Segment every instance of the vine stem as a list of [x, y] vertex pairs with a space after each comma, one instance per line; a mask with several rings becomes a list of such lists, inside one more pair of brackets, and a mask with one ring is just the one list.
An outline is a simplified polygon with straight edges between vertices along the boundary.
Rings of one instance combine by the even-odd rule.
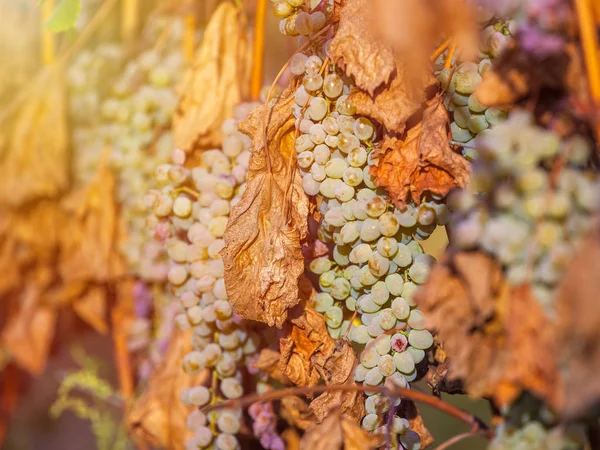
[[452, 60], [456, 51], [456, 43], [453, 39], [450, 44], [450, 45], [447, 57], [444, 64], [444, 68], [450, 68], [452, 64]]
[[[597, 40], [596, 27], [593, 14], [589, 0], [576, 0], [575, 3], [579, 25], [581, 43], [583, 50], [590, 92], [594, 105], [600, 104], [600, 53]], [[596, 141], [600, 143], [600, 123], [596, 123], [594, 127], [596, 136]]]
[[435, 449], [438, 450], [446, 450], [455, 444], [463, 440], [483, 435], [481, 432], [476, 432], [470, 431], [472, 432], [466, 432], [455, 436], [451, 438], [444, 442]]
[[265, 40], [265, 26], [266, 18], [267, 0], [257, 0], [257, 7], [255, 19], [253, 53], [253, 61], [250, 96], [255, 102], [259, 99], [262, 86], [263, 74], [264, 48]]
[[277, 390], [259, 394], [253, 394], [236, 399], [229, 400], [203, 408], [203, 411], [208, 412], [216, 409], [245, 407], [255, 402], [264, 402], [281, 399], [289, 396], [308, 395], [326, 392], [345, 391], [372, 392], [377, 392], [391, 398], [403, 398], [418, 402], [424, 403], [441, 411], [463, 422], [471, 427], [471, 433], [479, 433], [490, 439], [493, 435], [482, 420], [434, 396], [428, 395], [414, 390], [393, 386], [369, 386], [350, 384], [328, 386], [324, 385], [320, 385], [301, 387], [294, 387]]
[[42, 48], [42, 61], [45, 66], [51, 65], [54, 61], [56, 56], [56, 44], [55, 33], [45, 29], [45, 25], [52, 15], [55, 7], [55, 0], [46, 0], [41, 6], [41, 20]]
[[447, 38], [434, 52], [430, 57], [430, 61], [433, 62], [447, 49], [450, 44], [451, 40], [451, 38]]

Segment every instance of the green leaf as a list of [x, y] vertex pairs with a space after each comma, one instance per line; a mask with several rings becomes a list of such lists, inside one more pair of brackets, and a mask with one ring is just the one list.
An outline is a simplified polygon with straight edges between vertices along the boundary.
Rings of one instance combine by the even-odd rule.
[[54, 10], [51, 16], [45, 24], [45, 29], [49, 31], [58, 32], [65, 31], [75, 27], [79, 15], [81, 10], [81, 5], [80, 0], [60, 0], [60, 1]]

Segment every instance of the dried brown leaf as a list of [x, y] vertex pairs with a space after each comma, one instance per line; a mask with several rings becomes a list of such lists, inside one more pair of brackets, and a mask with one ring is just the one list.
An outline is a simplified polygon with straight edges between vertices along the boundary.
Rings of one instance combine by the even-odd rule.
[[17, 364], [33, 374], [39, 375], [44, 370], [54, 335], [57, 315], [56, 309], [41, 304], [38, 286], [30, 285], [22, 292], [21, 307], [16, 316], [9, 319], [0, 337], [0, 341], [3, 347], [10, 352]]
[[68, 138], [67, 120], [64, 93], [63, 73], [57, 66], [49, 69], [33, 85], [26, 87], [30, 91], [12, 119], [5, 121], [0, 129], [0, 203], [16, 206], [38, 199], [55, 197], [66, 189], [69, 181]]
[[101, 163], [94, 179], [86, 186], [79, 190], [75, 191], [65, 198], [61, 206], [63, 210], [71, 219], [61, 231], [61, 256], [58, 269], [62, 278], [65, 282], [88, 280], [104, 281], [109, 280], [115, 276], [113, 264], [115, 260], [115, 247], [117, 228], [117, 208], [114, 196], [115, 182], [114, 176], [108, 167], [105, 160]]
[[289, 424], [297, 427], [303, 430], [305, 430], [316, 422], [314, 414], [305, 401], [299, 397], [295, 396], [290, 396], [282, 399], [281, 405], [282, 405], [281, 415]]
[[204, 33], [203, 42], [197, 53], [193, 66], [187, 74], [183, 84], [183, 94], [173, 120], [173, 130], [175, 146], [189, 152], [195, 149], [205, 149], [221, 145], [222, 138], [221, 125], [225, 119], [232, 116], [234, 106], [240, 104], [247, 95], [247, 89], [249, 82], [251, 52], [248, 40], [246, 21], [243, 12], [231, 2], [221, 2], [212, 17]]
[[493, 397], [499, 405], [509, 405], [524, 389], [531, 392], [555, 405], [559, 395], [557, 386], [560, 381], [556, 364], [556, 334], [553, 324], [547, 317], [528, 287], [510, 288], [504, 279], [500, 268], [490, 257], [480, 253], [458, 253], [446, 257], [442, 262], [436, 265], [428, 282], [417, 294], [417, 300], [432, 328], [437, 331], [447, 353], [451, 379], [462, 378], [467, 392], [472, 395]]
[[207, 379], [207, 373], [190, 376], [180, 369], [184, 355], [191, 350], [190, 334], [176, 330], [170, 340], [170, 346], [161, 365], [155, 370], [144, 393], [136, 402], [127, 417], [127, 423], [130, 430], [136, 435], [155, 446], [176, 450], [184, 450], [185, 442], [191, 437], [191, 433], [185, 426], [187, 416], [194, 408], [185, 406], [180, 399], [180, 393], [185, 388], [202, 384]]
[[386, 137], [378, 154], [376, 165], [371, 168], [371, 172], [375, 179], [375, 184], [385, 187], [392, 200], [397, 206], [401, 207], [412, 198], [415, 202], [419, 203], [423, 193], [427, 191], [440, 195], [445, 195], [454, 187], [464, 187], [467, 183], [470, 169], [469, 164], [462, 156], [452, 150], [448, 142], [448, 119], [447, 112], [440, 98], [436, 98], [427, 108], [424, 112], [422, 122], [408, 131], [406, 139], [402, 141], [394, 137]]
[[377, 448], [381, 441], [381, 439], [361, 428], [357, 421], [344, 415], [340, 411], [330, 414], [321, 424], [315, 424], [306, 431], [300, 443], [300, 449], [315, 450], [365, 450]]
[[600, 290], [600, 279], [597, 275], [597, 268], [600, 261], [600, 238], [596, 235], [584, 241], [564, 277], [557, 294], [558, 340], [560, 344], [560, 360], [564, 381], [564, 394], [561, 399], [559, 409], [566, 418], [574, 418], [584, 416], [591, 408], [600, 404], [600, 354], [600, 315], [598, 297]]
[[279, 362], [281, 358], [281, 354], [277, 351], [267, 348], [261, 350], [258, 360], [251, 365], [267, 374], [272, 378], [284, 384], [288, 384], [290, 381], [282, 372], [279, 367]]
[[540, 55], [525, 51], [521, 46], [514, 44], [503, 52], [494, 62], [493, 69], [487, 71], [476, 91], [477, 98], [485, 105], [494, 106], [499, 106], [512, 104], [530, 95], [539, 96], [540, 90], [547, 88], [555, 90], [560, 89], [568, 89], [576, 93], [581, 92], [581, 83], [585, 83], [585, 77], [581, 75], [581, 62], [575, 50], [569, 45], [565, 45], [561, 51], [555, 53]]
[[333, 59], [342, 63], [347, 74], [353, 77], [357, 86], [373, 96], [377, 88], [388, 83], [396, 68], [395, 58], [391, 47], [385, 45], [373, 35], [371, 27], [372, 20], [369, 0], [348, 0], [342, 9], [338, 29], [329, 47]]
[[106, 319], [107, 309], [106, 288], [103, 286], [90, 286], [84, 294], [76, 299], [73, 303], [73, 307], [78, 316], [87, 323], [99, 333], [104, 334], [108, 331], [108, 325]]
[[320, 380], [323, 366], [333, 353], [335, 349], [335, 343], [329, 335], [323, 317], [308, 305], [301, 304], [292, 311], [289, 322], [284, 328], [285, 336], [280, 339], [281, 358], [279, 362], [279, 368], [295, 385], [304, 386], [316, 384]]
[[286, 319], [288, 310], [299, 302], [298, 282], [304, 271], [302, 244], [308, 233], [308, 200], [301, 186], [301, 180], [295, 169], [294, 122], [291, 112], [293, 100], [292, 90], [288, 89], [281, 97], [260, 108], [255, 109], [239, 128], [253, 138], [253, 146], [246, 189], [239, 203], [233, 207], [224, 237], [226, 246], [221, 253], [225, 267], [225, 279], [228, 296], [238, 314], [247, 319], [254, 320], [281, 327]]
[[[310, 405], [316, 416], [318, 422], [322, 422], [332, 410], [339, 410], [341, 413], [358, 421], [365, 415], [364, 400], [364, 393], [350, 389], [346, 391], [327, 391], [323, 393], [311, 402]], [[319, 366], [316, 367], [321, 373], [322, 377], [329, 386], [346, 384], [351, 385], [355, 385], [353, 373], [356, 362], [356, 354], [348, 341], [343, 340], [339, 340], [335, 342], [335, 350], [326, 360], [321, 370]]]

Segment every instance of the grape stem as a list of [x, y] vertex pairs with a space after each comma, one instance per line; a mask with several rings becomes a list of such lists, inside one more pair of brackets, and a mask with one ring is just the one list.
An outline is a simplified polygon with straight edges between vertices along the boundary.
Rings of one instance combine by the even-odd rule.
[[267, 4], [267, 0], [257, 0], [257, 8], [255, 18], [253, 50], [253, 63], [251, 79], [251, 86], [250, 95], [252, 100], [256, 101], [259, 99], [262, 86], [265, 38], [265, 25]]
[[434, 52], [430, 57], [430, 61], [433, 62], [447, 49], [450, 44], [451, 40], [451, 38], [447, 38]]
[[394, 386], [369, 386], [353, 384], [330, 385], [322, 385], [286, 388], [267, 392], [260, 394], [252, 394], [236, 399], [229, 400], [203, 408], [203, 412], [209, 412], [216, 409], [245, 407], [255, 402], [264, 402], [281, 399], [290, 396], [296, 396], [338, 391], [377, 392], [391, 398], [401, 398], [424, 403], [441, 411], [463, 422], [471, 427], [470, 434], [478, 434], [489, 439], [493, 438], [493, 432], [481, 419], [458, 408], [434, 396], [413, 390]]
[[478, 148], [474, 145], [471, 145], [467, 143], [463, 143], [456, 141], [452, 140], [448, 140], [449, 144], [459, 147], [475, 149]]
[[451, 438], [444, 442], [435, 449], [438, 450], [445, 450], [449, 448], [453, 445], [465, 439], [481, 436], [486, 436], [480, 431], [476, 432], [470, 431], [472, 432], [466, 432], [455, 436]]
[[452, 40], [450, 44], [449, 50], [444, 64], [444, 68], [450, 68], [452, 64], [452, 60], [454, 56], [456, 49], [456, 44], [455, 40]]

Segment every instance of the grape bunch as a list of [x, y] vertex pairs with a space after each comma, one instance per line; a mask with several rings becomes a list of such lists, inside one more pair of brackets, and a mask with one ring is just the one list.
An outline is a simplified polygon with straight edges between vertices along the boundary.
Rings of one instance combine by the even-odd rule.
[[[224, 245], [223, 237], [231, 208], [239, 201], [244, 191], [250, 154], [251, 139], [236, 130], [238, 120], [230, 119], [223, 124], [224, 141], [221, 149], [208, 150], [201, 155], [201, 165], [190, 169], [185, 166], [186, 154], [180, 150], [173, 151], [173, 164], [162, 164], [156, 168], [155, 177], [162, 188], [150, 190], [144, 198], [144, 203], [153, 213], [148, 216], [146, 225], [164, 245], [168, 253], [170, 264], [167, 277], [175, 295], [181, 303], [181, 311], [175, 319], [180, 329], [193, 329], [192, 340], [194, 350], [184, 357], [183, 368], [189, 374], [196, 374], [208, 369], [212, 376], [212, 387], [196, 386], [185, 390], [180, 397], [185, 404], [200, 407], [217, 402], [222, 398], [231, 399], [239, 398], [243, 394], [242, 371], [258, 348], [258, 336], [246, 328], [242, 320], [234, 311], [227, 297], [223, 276], [224, 266], [219, 254]], [[186, 444], [188, 449], [211, 448], [230, 450], [240, 447], [235, 435], [240, 429], [242, 418], [241, 409], [214, 411], [207, 416], [197, 409], [188, 418], [188, 426], [194, 433], [194, 438]], [[236, 119], [243, 119], [254, 104], [245, 104], [236, 111]]]
[[[438, 72], [438, 78], [445, 93], [444, 104], [452, 114], [451, 130], [452, 138], [455, 142], [466, 143], [470, 141], [480, 133], [505, 119], [506, 112], [498, 108], [485, 106], [479, 101], [475, 92], [484, 75], [491, 67], [493, 59], [498, 56], [508, 43], [510, 39], [509, 23], [498, 21], [483, 28], [480, 50], [481, 57], [476, 61], [464, 61], [455, 68], [445, 68]], [[473, 150], [464, 146], [463, 155], [470, 159], [474, 158]], [[438, 62], [443, 62], [446, 55], [439, 57]], [[491, 18], [486, 15], [487, 23]]]
[[[294, 55], [290, 65], [291, 72], [303, 79], [295, 94], [294, 112], [300, 133], [295, 142], [298, 164], [305, 193], [317, 197], [323, 217], [318, 233], [320, 241], [332, 243], [332, 257], [324, 256], [311, 260], [309, 270], [319, 276], [319, 291], [313, 299], [313, 307], [324, 316], [330, 334], [335, 340], [347, 335], [360, 351], [360, 362], [355, 371], [355, 380], [369, 386], [379, 386], [388, 381], [403, 387], [417, 378], [417, 365], [425, 358], [425, 350], [433, 345], [433, 336], [426, 329], [423, 314], [417, 309], [413, 298], [418, 286], [426, 281], [435, 259], [425, 253], [416, 239], [426, 239], [436, 227], [449, 219], [449, 210], [439, 199], [427, 198], [417, 207], [413, 202], [400, 211], [386, 200], [384, 190], [376, 187], [369, 170], [372, 163], [371, 157], [376, 145], [376, 126], [367, 118], [358, 116], [348, 96], [350, 87], [334, 66], [325, 67], [319, 55]], [[368, 430], [386, 434], [388, 427], [383, 416], [390, 408], [399, 406], [380, 394], [371, 391], [366, 399], [366, 414], [361, 425]], [[408, 420], [394, 415], [390, 430], [406, 449], [416, 449], [420, 445], [418, 433], [408, 429]]]
[[74, 150], [74, 163], [73, 172], [76, 182], [85, 184], [90, 180], [94, 173], [99, 156], [102, 151], [102, 145], [96, 135], [102, 121], [101, 110], [102, 102], [110, 95], [110, 91], [122, 68], [124, 60], [124, 56], [122, 48], [116, 44], [105, 43], [92, 50], [85, 50], [78, 54], [68, 69], [66, 75], [69, 97], [69, 114], [73, 132], [72, 138]]
[[494, 438], [489, 445], [488, 450], [582, 450], [584, 447], [585, 437], [576, 430], [567, 430], [560, 428], [547, 429], [541, 422], [535, 421], [527, 422], [523, 427], [516, 429], [510, 429], [504, 424], [498, 427]]
[[307, 36], [322, 29], [326, 23], [326, 15], [321, 11], [306, 11], [306, 0], [273, 0], [273, 11], [276, 16], [280, 18], [279, 29], [282, 34], [292, 36], [299, 36], [297, 35]]
[[474, 166], [471, 184], [467, 190], [454, 191], [449, 195], [448, 204], [455, 211], [452, 231], [453, 245], [461, 249], [480, 248], [494, 256], [504, 268], [508, 282], [514, 286], [530, 283], [537, 298], [548, 311], [552, 311], [554, 291], [569, 263], [577, 244], [593, 225], [593, 214], [598, 210], [600, 182], [596, 172], [589, 166], [592, 155], [591, 143], [577, 133], [563, 140], [553, 132], [536, 125], [530, 113], [518, 110], [511, 113], [506, 121], [494, 127], [476, 142], [480, 158]]

